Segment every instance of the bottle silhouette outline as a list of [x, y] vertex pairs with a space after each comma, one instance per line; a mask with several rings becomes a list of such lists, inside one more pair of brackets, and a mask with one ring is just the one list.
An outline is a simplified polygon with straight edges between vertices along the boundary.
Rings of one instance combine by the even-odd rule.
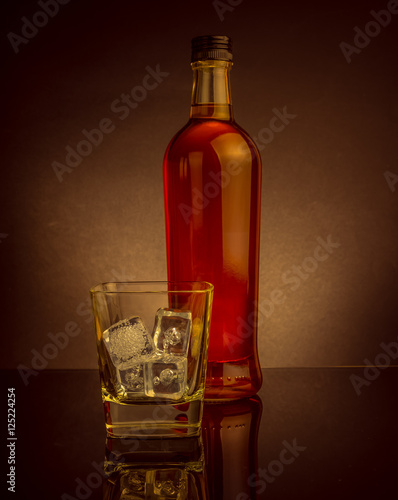
[[193, 40], [192, 65], [194, 76], [190, 120], [171, 140], [164, 157], [164, 186], [168, 275], [170, 280], [205, 280], [215, 285], [210, 330], [205, 398], [210, 399], [238, 399], [256, 394], [261, 387], [262, 379], [257, 347], [257, 321], [261, 182], [261, 158], [254, 141], [234, 120], [230, 90], [231, 42], [229, 37], [199, 37]]

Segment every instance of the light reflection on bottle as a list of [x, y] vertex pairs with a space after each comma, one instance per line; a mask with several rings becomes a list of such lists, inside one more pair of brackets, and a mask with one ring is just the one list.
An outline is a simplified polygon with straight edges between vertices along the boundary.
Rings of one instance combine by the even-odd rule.
[[258, 498], [255, 488], [249, 486], [249, 478], [257, 475], [257, 449], [258, 433], [262, 411], [262, 403], [259, 397], [255, 396], [228, 403], [205, 403], [202, 426], [209, 494], [209, 500], [250, 500]]

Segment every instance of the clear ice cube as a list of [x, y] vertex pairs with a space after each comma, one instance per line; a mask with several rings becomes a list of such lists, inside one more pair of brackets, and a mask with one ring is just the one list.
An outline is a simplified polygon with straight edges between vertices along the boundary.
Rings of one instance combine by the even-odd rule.
[[175, 309], [161, 308], [157, 312], [155, 322], [153, 337], [154, 344], [157, 350], [166, 354], [170, 354], [182, 356], [186, 356], [188, 348], [191, 331], [192, 315], [190, 311], [183, 311]]
[[127, 319], [122, 320], [108, 328], [103, 334], [103, 338], [104, 344], [108, 352], [114, 366], [117, 368], [127, 362], [138, 361], [141, 356], [150, 354], [154, 349], [152, 338], [150, 337], [142, 320], [138, 316], [134, 316]]
[[144, 394], [144, 362], [126, 362], [118, 366], [116, 370], [117, 378], [120, 385], [125, 392], [137, 394]]
[[176, 400], [181, 398], [184, 394], [187, 388], [187, 358], [180, 356], [169, 355], [160, 357], [155, 360], [149, 361], [145, 364], [144, 371], [144, 378], [145, 394], [150, 397], [163, 397]]

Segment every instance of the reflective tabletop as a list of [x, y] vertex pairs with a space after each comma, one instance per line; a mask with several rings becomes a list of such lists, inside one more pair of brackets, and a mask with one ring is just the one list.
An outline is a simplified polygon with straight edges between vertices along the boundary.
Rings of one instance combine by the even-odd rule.
[[[130, 500], [143, 498], [240, 500], [257, 499], [344, 499], [396, 497], [398, 490], [395, 479], [398, 462], [397, 390], [398, 384], [398, 368], [305, 368], [263, 369], [263, 387], [257, 396], [232, 402], [205, 404], [201, 437], [148, 440], [106, 440], [98, 372], [93, 370], [46, 371], [31, 373], [26, 385], [17, 371], [2, 371], [3, 417], [3, 477], [1, 498], [84, 499]], [[15, 492], [7, 490], [14, 484]]]

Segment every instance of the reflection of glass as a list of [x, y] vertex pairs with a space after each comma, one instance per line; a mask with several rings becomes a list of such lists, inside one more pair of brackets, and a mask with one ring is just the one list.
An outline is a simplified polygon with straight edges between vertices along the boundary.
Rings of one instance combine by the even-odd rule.
[[249, 486], [257, 473], [257, 449], [258, 433], [262, 410], [261, 398], [254, 397], [228, 403], [205, 403], [202, 425], [209, 492], [209, 499], [214, 500], [247, 500], [257, 498], [256, 488]]
[[104, 484], [103, 500], [208, 500], [205, 477], [203, 445], [200, 437], [188, 437], [184, 439], [107, 439], [106, 448], [105, 470], [107, 477]]
[[127, 282], [100, 284], [90, 290], [96, 326], [98, 358], [107, 431], [109, 437], [144, 436], [183, 436], [199, 434], [203, 401], [209, 323], [213, 291], [213, 285], [203, 282]]

